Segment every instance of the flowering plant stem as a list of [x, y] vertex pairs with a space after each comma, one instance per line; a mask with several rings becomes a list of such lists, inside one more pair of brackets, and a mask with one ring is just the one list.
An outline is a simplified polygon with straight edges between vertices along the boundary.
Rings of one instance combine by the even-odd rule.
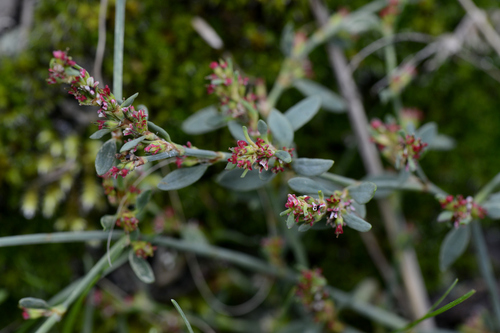
[[123, 59], [124, 37], [125, 13], [125, 0], [116, 0], [115, 23], [114, 46], [113, 80], [113, 92], [116, 100], [121, 102], [123, 97], [122, 95], [123, 73]]
[[[63, 313], [69, 308], [69, 307], [87, 288], [91, 286], [92, 282], [98, 280], [96, 279], [108, 265], [107, 257], [105, 254], [94, 266], [76, 286], [66, 299], [61, 305]], [[128, 240], [128, 237], [123, 237], [110, 248], [109, 255], [113, 261], [115, 259], [120, 255], [124, 249]], [[52, 314], [40, 327], [35, 333], [43, 333], [48, 332], [56, 322], [60, 319], [60, 315], [56, 314]]]

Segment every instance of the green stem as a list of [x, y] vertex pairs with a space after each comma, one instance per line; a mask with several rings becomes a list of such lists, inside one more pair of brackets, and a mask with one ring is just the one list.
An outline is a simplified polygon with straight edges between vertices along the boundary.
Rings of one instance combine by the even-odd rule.
[[[66, 311], [69, 307], [81, 294], [84, 291], [90, 286], [93, 280], [97, 278], [102, 271], [108, 266], [107, 255], [104, 255], [96, 264], [85, 276], [73, 290], [69, 295], [67, 299], [61, 304], [63, 311]], [[125, 247], [127, 241], [127, 237], [122, 237], [118, 242], [114, 244], [110, 250], [109, 255], [112, 259], [116, 259]], [[43, 333], [48, 332], [56, 322], [60, 319], [59, 315], [53, 314], [44, 322], [36, 332], [37, 333]]]
[[125, 15], [125, 0], [116, 0], [115, 21], [114, 53], [113, 76], [113, 92], [115, 97], [118, 102], [121, 102], [123, 98], [122, 94], [123, 74], [123, 59], [124, 37]]
[[[4, 247], [24, 245], [58, 243], [79, 242], [101, 240], [106, 240], [108, 237], [108, 233], [101, 231], [86, 231], [84, 232], [69, 232], [47, 233], [1, 237], [0, 240], [0, 247]], [[124, 233], [116, 230], [113, 234], [113, 240], [118, 238]]]
[[490, 193], [494, 191], [496, 187], [500, 184], [500, 173], [498, 173], [494, 178], [477, 193], [474, 199], [475, 203], [480, 203], [484, 201]]
[[210, 159], [219, 158], [222, 160], [227, 161], [227, 159], [231, 157], [231, 153], [221, 152], [217, 152], [208, 150], [198, 149], [188, 148], [184, 148], [184, 155], [189, 156], [201, 158], [208, 158]]
[[491, 300], [493, 304], [494, 318], [496, 318], [496, 322], [497, 330], [500, 330], [500, 294], [496, 284], [496, 280], [493, 271], [491, 263], [488, 252], [486, 247], [486, 243], [482, 232], [480, 223], [477, 221], [472, 221], [472, 231], [473, 241], [476, 248], [477, 261], [478, 261], [480, 270], [485, 280], [490, 294]]
[[285, 90], [285, 86], [284, 86], [279, 82], [279, 78], [281, 75], [282, 70], [280, 73], [267, 98], [268, 108], [267, 114], [263, 114], [262, 116], [267, 119], [268, 116], [271, 111], [275, 106], [278, 100], [281, 95]]

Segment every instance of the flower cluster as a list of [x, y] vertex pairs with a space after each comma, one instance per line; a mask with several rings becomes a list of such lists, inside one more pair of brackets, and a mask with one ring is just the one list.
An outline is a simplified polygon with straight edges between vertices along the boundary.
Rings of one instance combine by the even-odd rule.
[[399, 6], [400, 1], [398, 0], [389, 0], [389, 1], [388, 5], [379, 12], [379, 15], [384, 25], [391, 29], [394, 23], [396, 18], [400, 11]]
[[157, 247], [152, 245], [150, 242], [142, 241], [133, 241], [132, 244], [131, 243], [134, 252], [137, 257], [141, 257], [145, 259], [148, 257], [153, 257], [155, 251]]
[[300, 196], [298, 197], [294, 194], [288, 194], [288, 199], [285, 207], [288, 209], [280, 213], [281, 216], [287, 215], [296, 223], [304, 222], [304, 224], [311, 226], [322, 219], [323, 217], [327, 217], [327, 224], [331, 225], [335, 230], [335, 234], [338, 235], [343, 233], [343, 227], [345, 224], [343, 217], [346, 214], [355, 210], [353, 202], [348, 193], [348, 189], [343, 191], [335, 191], [330, 197], [325, 199], [323, 194], [320, 190], [318, 200], [310, 196]]
[[282, 266], [284, 265], [282, 257], [284, 249], [285, 244], [283, 238], [277, 236], [273, 237], [264, 238], [261, 242], [262, 249], [264, 253], [268, 259], [270, 263], [276, 266]]
[[223, 60], [219, 61], [219, 63], [213, 61], [210, 66], [214, 73], [206, 77], [211, 82], [207, 86], [207, 92], [218, 96], [223, 109], [228, 116], [245, 120], [248, 115], [248, 108], [245, 104], [249, 105], [255, 110], [255, 105], [256, 95], [252, 92], [248, 90], [248, 78], [242, 76], [236, 71], [234, 71], [231, 62], [227, 62]]
[[232, 168], [237, 167], [245, 170], [242, 177], [257, 164], [259, 172], [266, 171], [271, 167], [271, 172], [276, 173], [283, 172], [285, 163], [291, 163], [291, 154], [293, 152], [293, 148], [289, 148], [283, 147], [282, 153], [286, 152], [290, 159], [284, 160], [275, 155], [279, 151], [271, 144], [267, 141], [267, 133], [262, 136], [266, 138], [266, 140], [258, 137], [255, 143], [248, 134], [246, 127], [244, 127], [244, 133], [247, 141], [239, 140], [237, 142], [237, 147], [229, 148], [232, 152], [231, 156], [228, 160], [228, 168]]
[[326, 289], [327, 283], [325, 278], [323, 277], [321, 269], [316, 269], [312, 270], [302, 270], [296, 289], [296, 295], [301, 303], [308, 312], [312, 313], [315, 321], [317, 322], [324, 323], [329, 332], [341, 332], [344, 328], [342, 324], [337, 321], [334, 304], [330, 298], [327, 290]]
[[141, 109], [137, 110], [131, 105], [136, 95], [123, 102], [116, 100], [109, 87], [100, 88], [98, 82], [93, 79], [85, 69], [79, 66], [64, 51], [54, 51], [50, 65], [48, 83], [52, 84], [59, 83], [67, 83], [71, 85], [69, 92], [78, 100], [80, 105], [89, 105], [99, 107], [98, 114], [104, 120], [98, 120], [96, 124], [100, 130], [107, 129], [114, 131], [116, 141], [121, 137], [121, 130], [124, 136], [131, 136], [135, 138], [145, 136], [143, 141], [123, 154], [118, 154], [117, 158], [121, 158], [121, 163], [110, 170], [109, 174], [115, 177], [119, 175], [124, 177], [137, 167], [145, 163], [144, 159], [133, 154], [137, 150], [138, 146], [145, 147], [144, 152], [153, 155], [162, 152], [177, 149], [175, 144], [167, 142], [148, 130], [148, 115], [146, 111]]
[[478, 204], [474, 202], [473, 198], [469, 195], [466, 199], [461, 195], [457, 195], [455, 198], [452, 194], [447, 196], [438, 198], [442, 208], [442, 209], [446, 210], [440, 215], [439, 221], [449, 221], [453, 222], [454, 226], [457, 227], [461, 224], [466, 224], [470, 223], [472, 219], [484, 218], [486, 214], [486, 210]]
[[429, 144], [422, 142], [421, 138], [416, 138], [414, 134], [408, 134], [402, 130], [400, 126], [393, 122], [387, 124], [378, 119], [371, 120], [371, 138], [374, 143], [376, 143], [382, 154], [396, 166], [397, 170], [404, 166], [406, 170], [415, 171], [417, 161], [419, 160], [424, 149]]
[[116, 223], [116, 225], [123, 228], [125, 232], [129, 233], [137, 229], [139, 221], [136, 217], [134, 212], [124, 209], [121, 213], [121, 215], [117, 218]]

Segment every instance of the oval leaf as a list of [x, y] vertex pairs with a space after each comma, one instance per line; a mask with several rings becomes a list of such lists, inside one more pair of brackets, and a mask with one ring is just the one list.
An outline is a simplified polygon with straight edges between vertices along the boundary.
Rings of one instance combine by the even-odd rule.
[[210, 119], [215, 118], [219, 116], [217, 109], [213, 106], [209, 106], [198, 111], [186, 119], [182, 124], [182, 130], [188, 134], [202, 134], [210, 132], [222, 127], [226, 124], [219, 124], [215, 126], [210, 124]]
[[287, 218], [286, 224], [288, 229], [290, 229], [295, 225], [295, 221], [294, 214], [292, 213], [290, 213]]
[[131, 105], [132, 105], [135, 99], [138, 95], [140, 93], [135, 93], [135, 94], [126, 99], [121, 105], [121, 107], [127, 107]]
[[466, 225], [464, 226], [459, 226], [459, 228], [454, 228], [448, 232], [443, 241], [441, 245], [439, 256], [439, 263], [441, 271], [445, 270], [459, 258], [468, 246], [470, 238], [470, 225]]
[[319, 190], [325, 193], [325, 194], [332, 193], [323, 186], [311, 179], [304, 177], [296, 177], [288, 180], [288, 185], [295, 191], [299, 193], [306, 194], [317, 194]]
[[146, 138], [146, 136], [142, 136], [140, 137], [127, 142], [121, 147], [120, 152], [122, 152], [130, 150], [134, 148]]
[[103, 175], [110, 170], [115, 161], [116, 147], [116, 142], [113, 138], [104, 143], [103, 145], [99, 150], [96, 157], [95, 163], [96, 171], [98, 175]]
[[372, 227], [371, 224], [354, 214], [348, 214], [350, 213], [343, 215], [344, 220], [348, 227], [349, 227], [356, 230], [361, 232], [365, 232], [369, 231]]
[[442, 151], [447, 151], [452, 149], [455, 148], [456, 144], [454, 139], [448, 136], [441, 134], [437, 134], [432, 142], [429, 144], [428, 149]]
[[235, 138], [237, 140], [241, 140], [246, 141], [246, 140], [242, 127], [243, 126], [236, 121], [233, 120], [228, 122], [228, 128], [234, 139]]
[[482, 205], [485, 210], [486, 208], [486, 212], [487, 216], [493, 219], [500, 219], [500, 203], [498, 202], [486, 202], [486, 203]]
[[311, 225], [307, 223], [300, 225], [298, 229], [299, 232], [304, 232], [310, 229], [311, 227]]
[[292, 126], [289, 122], [287, 118], [280, 112], [274, 109], [273, 109], [270, 114], [268, 118], [268, 125], [272, 133], [274, 138], [278, 141], [280, 145], [288, 147], [292, 144], [294, 137], [294, 132]]
[[376, 191], [377, 187], [374, 183], [368, 182], [364, 182], [359, 185], [354, 185], [347, 188], [349, 192], [349, 194], [357, 203], [361, 204], [365, 204], [370, 201], [373, 197]]
[[320, 159], [304, 158], [299, 158], [294, 161], [292, 166], [295, 171], [299, 174], [306, 176], [318, 176], [329, 170], [333, 166], [334, 162], [333, 160]]
[[437, 221], [440, 222], [445, 222], [450, 220], [453, 216], [453, 212], [449, 211], [442, 211], [437, 218]]
[[366, 206], [358, 203], [354, 201], [351, 203], [355, 210], [354, 213], [358, 216], [363, 219], [366, 217]]
[[286, 163], [288, 163], [292, 162], [292, 158], [290, 154], [286, 151], [280, 150], [278, 150], [275, 152], [275, 156], [281, 160]]
[[130, 249], [129, 254], [129, 262], [132, 269], [138, 278], [143, 282], [148, 284], [153, 283], [155, 279], [153, 271], [150, 265], [146, 260], [141, 257], [136, 256], [134, 251]]
[[137, 196], [136, 205], [136, 210], [139, 211], [143, 210], [151, 198], [152, 192], [149, 188], [148, 190], [142, 191], [138, 197]]
[[105, 135], [111, 132], [113, 130], [109, 129], [102, 129], [93, 133], [89, 138], [92, 139], [99, 139], [103, 137]]
[[268, 170], [264, 170], [261, 172], [259, 172], [259, 179], [261, 179], [263, 181], [268, 181], [269, 179], [273, 178], [275, 174], [272, 171]]
[[343, 100], [339, 96], [329, 89], [313, 81], [305, 79], [298, 79], [293, 82], [294, 87], [306, 96], [311, 96], [318, 95], [321, 100], [321, 106], [326, 110], [337, 113], [342, 113], [346, 111], [346, 106]]
[[423, 142], [430, 144], [433, 142], [435, 137], [436, 137], [438, 130], [437, 124], [433, 122], [430, 122], [420, 127], [417, 133], [417, 137], [420, 137]]
[[252, 170], [248, 172], [244, 178], [241, 178], [243, 171], [242, 169], [235, 169], [228, 171], [224, 171], [218, 176], [216, 180], [218, 184], [226, 188], [237, 191], [248, 191], [257, 189], [263, 186], [273, 179], [277, 175], [273, 173], [269, 179], [265, 180], [260, 180], [259, 170]]
[[208, 168], [208, 164], [203, 164], [188, 168], [183, 168], [175, 170], [171, 172], [165, 177], [161, 180], [157, 187], [162, 190], [177, 190], [188, 186], [194, 183], [200, 179]]
[[257, 128], [261, 136], [266, 136], [268, 131], [268, 127], [266, 123], [262, 120], [259, 120], [257, 126]]
[[46, 301], [42, 299], [27, 297], [28, 298], [23, 298], [18, 302], [19, 306], [20, 307], [30, 309], [49, 309], [50, 307]]
[[100, 222], [102, 226], [104, 231], [110, 230], [115, 223], [116, 221], [116, 217], [113, 215], [105, 215], [101, 217]]
[[300, 128], [312, 119], [319, 109], [321, 104], [321, 98], [318, 96], [312, 96], [307, 98], [296, 104], [286, 111], [284, 115], [289, 121], [294, 131]]

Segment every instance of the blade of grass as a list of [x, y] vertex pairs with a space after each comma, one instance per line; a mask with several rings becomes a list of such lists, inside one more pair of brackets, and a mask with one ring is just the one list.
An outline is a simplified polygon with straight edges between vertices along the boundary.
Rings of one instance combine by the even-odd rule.
[[192, 328], [184, 313], [178, 304], [174, 299], [171, 299], [171, 301], [174, 305], [184, 321], [190, 333], [194, 333]]

